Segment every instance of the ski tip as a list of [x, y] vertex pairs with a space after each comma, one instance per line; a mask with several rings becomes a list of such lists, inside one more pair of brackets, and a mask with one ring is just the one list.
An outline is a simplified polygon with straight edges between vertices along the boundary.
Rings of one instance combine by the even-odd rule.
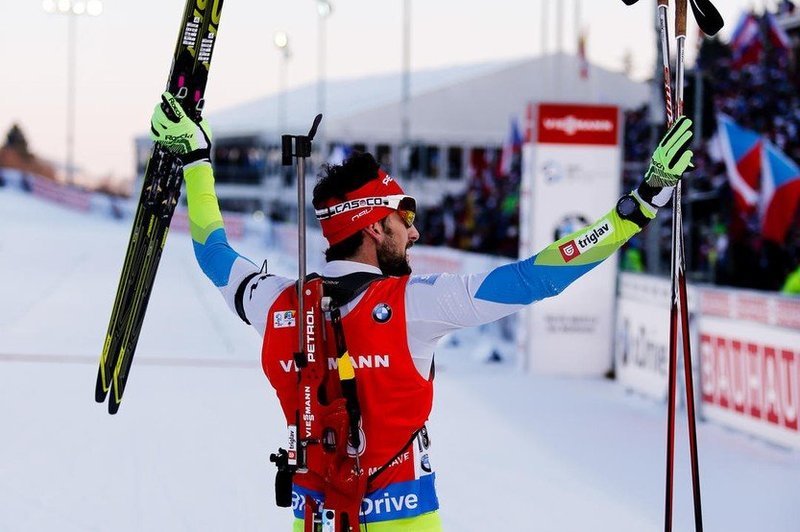
[[629, 6], [633, 5], [638, 2], [638, 0], [623, 0], [624, 3], [628, 6]]
[[95, 399], [97, 403], [102, 403], [106, 400], [108, 390], [104, 388], [103, 383], [102, 375], [99, 370], [96, 383], [95, 394]]
[[119, 409], [120, 403], [116, 401], [114, 397], [113, 396], [109, 397], [108, 406], [108, 414], [113, 415], [117, 413]]

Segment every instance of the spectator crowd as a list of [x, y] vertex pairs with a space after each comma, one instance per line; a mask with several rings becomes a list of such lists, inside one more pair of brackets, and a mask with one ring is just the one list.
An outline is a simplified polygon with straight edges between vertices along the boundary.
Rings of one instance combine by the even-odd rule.
[[[717, 39], [707, 39], [702, 44], [695, 67], [698, 71], [687, 74], [686, 114], [693, 117], [702, 116], [695, 152], [695, 169], [684, 193], [684, 214], [689, 275], [698, 280], [747, 288], [779, 290], [790, 273], [800, 266], [800, 212], [783, 243], [762, 239], [757, 212], [743, 213], [736, 209], [725, 166], [715, 137], [717, 112], [729, 115], [738, 125], [761, 134], [796, 162], [800, 162], [800, 79], [797, 41], [793, 37], [790, 51], [772, 45], [767, 34], [767, 15], [758, 18], [763, 46], [755, 61], [739, 64], [730, 46]], [[424, 212], [421, 216], [423, 243], [512, 257], [518, 254], [520, 173], [519, 157], [517, 153], [510, 172], [501, 173], [499, 161], [492, 161], [472, 173], [465, 195], [447, 197], [443, 203]], [[625, 112], [625, 161], [622, 186], [625, 190], [635, 187], [642, 175], [654, 142], [663, 131], [663, 127], [652, 126], [651, 109], [643, 107]], [[670, 248], [670, 222], [667, 216], [648, 228], [642, 236], [633, 240], [623, 254], [623, 267], [664, 273], [669, 270]], [[788, 16], [795, 12], [794, 4], [785, 0], [779, 5], [778, 16]], [[692, 105], [701, 79], [703, 104], [698, 115]], [[647, 239], [656, 243], [645, 250]]]
[[[688, 75], [691, 84], [686, 97], [687, 114], [700, 120], [694, 170], [684, 196], [685, 225], [689, 274], [701, 280], [738, 287], [779, 291], [790, 273], [800, 265], [800, 213], [794, 213], [796, 219], [783, 242], [762, 238], [759, 209], [744, 211], [736, 207], [721, 149], [723, 141], [717, 137], [717, 113], [727, 114], [740, 126], [758, 133], [771, 142], [795, 162], [800, 161], [800, 95], [800, 73], [797, 67], [797, 40], [791, 36], [789, 50], [776, 46], [769, 37], [768, 16], [757, 17], [761, 33], [757, 53], [743, 63], [734, 49], [716, 39], [703, 41], [695, 68], [700, 76]], [[626, 152], [627, 168], [638, 169], [644, 166], [649, 149], [645, 148], [653, 138], [641, 125], [647, 123], [647, 108], [627, 113]], [[662, 225], [657, 227], [660, 253], [657, 260], [668, 268], [670, 243], [669, 232]], [[702, 83], [703, 105], [699, 113], [694, 108], [694, 91], [698, 90], [698, 79]], [[782, 2], [780, 14], [790, 15], [796, 10], [791, 2]], [[629, 174], [625, 176], [629, 183], [635, 177]]]
[[486, 164], [470, 166], [469, 186], [463, 195], [447, 195], [441, 205], [426, 209], [420, 216], [422, 243], [429, 245], [440, 245], [481, 253], [514, 257], [518, 255], [520, 172], [520, 153], [514, 153], [509, 172], [502, 172], [498, 152], [493, 152]]

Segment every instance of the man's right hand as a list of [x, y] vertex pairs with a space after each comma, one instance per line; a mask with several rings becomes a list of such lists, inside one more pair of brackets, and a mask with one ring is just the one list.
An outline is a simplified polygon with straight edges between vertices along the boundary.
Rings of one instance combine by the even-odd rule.
[[[162, 102], [155, 107], [151, 120], [151, 137], [153, 141], [158, 143], [178, 156], [184, 166], [198, 162], [210, 162], [211, 134], [210, 127], [206, 120], [194, 121], [189, 117], [175, 97], [170, 92], [163, 92], [162, 97]], [[165, 113], [165, 108], [170, 111]]]

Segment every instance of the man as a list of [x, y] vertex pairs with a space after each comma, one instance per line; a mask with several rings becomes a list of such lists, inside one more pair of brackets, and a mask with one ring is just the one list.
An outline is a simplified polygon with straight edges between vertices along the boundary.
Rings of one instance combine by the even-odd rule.
[[[313, 191], [313, 203], [324, 234], [330, 245], [321, 275], [336, 289], [348, 351], [356, 362], [357, 393], [361, 408], [360, 466], [368, 475], [360, 518], [370, 532], [440, 532], [435, 476], [429, 457], [430, 440], [425, 425], [432, 407], [433, 355], [438, 340], [453, 330], [495, 321], [541, 299], [557, 295], [571, 283], [605, 259], [655, 217], [657, 209], [667, 204], [673, 187], [691, 163], [691, 121], [682, 116], [659, 144], [644, 182], [600, 220], [613, 226], [609, 236], [567, 264], [558, 246], [593, 230], [594, 224], [552, 244], [534, 256], [484, 273], [461, 275], [446, 273], [412, 277], [407, 252], [420, 236], [414, 225], [416, 202], [367, 154], [355, 154], [342, 164], [327, 167]], [[153, 139], [178, 153], [184, 167], [192, 240], [199, 265], [221, 292], [229, 307], [264, 337], [262, 365], [279, 398], [289, 425], [294, 423], [298, 382], [291, 353], [297, 349], [295, 280], [271, 275], [235, 252], [227, 242], [216, 198], [210, 158], [210, 130], [206, 122], [192, 123], [173, 96], [165, 92], [152, 117]], [[309, 498], [319, 499], [323, 486], [311, 484], [296, 474], [293, 492], [296, 531], [303, 531], [303, 510]], [[177, 119], [170, 119], [161, 107], [170, 108]]]

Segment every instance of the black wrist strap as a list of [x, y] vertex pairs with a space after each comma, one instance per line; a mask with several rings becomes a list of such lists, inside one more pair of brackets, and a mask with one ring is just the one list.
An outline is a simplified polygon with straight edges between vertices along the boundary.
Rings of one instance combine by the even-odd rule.
[[641, 204], [639, 204], [639, 208], [629, 217], [630, 221], [634, 222], [638, 227], [643, 228], [647, 226], [651, 220], [643, 213]]
[[634, 201], [637, 207], [633, 212], [627, 215], [621, 214], [618, 207], [616, 210], [618, 215], [623, 219], [628, 220], [636, 224], [640, 228], [646, 227], [651, 220], [644, 213], [642, 204], [634, 196], [630, 195], [623, 196], [620, 201], [627, 197]]

